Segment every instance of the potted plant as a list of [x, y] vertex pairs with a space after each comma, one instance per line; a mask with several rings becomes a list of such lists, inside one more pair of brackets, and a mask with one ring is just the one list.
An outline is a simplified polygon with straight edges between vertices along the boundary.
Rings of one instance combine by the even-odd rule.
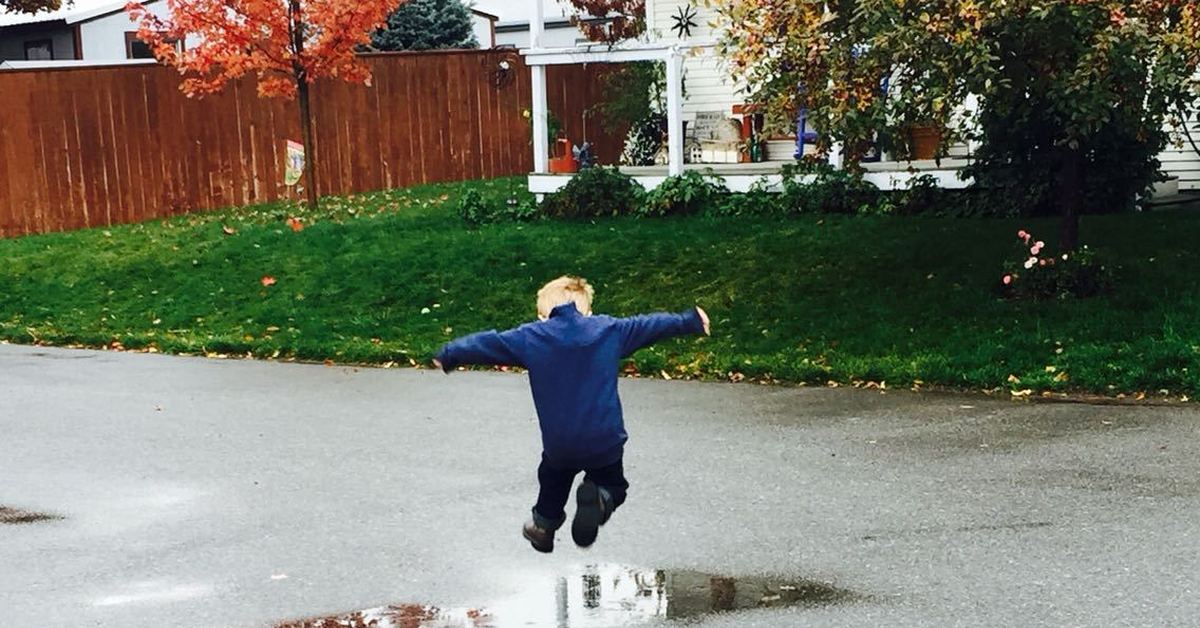
[[936, 158], [942, 142], [943, 131], [941, 126], [934, 122], [920, 122], [908, 126], [908, 134], [912, 160], [931, 160]]

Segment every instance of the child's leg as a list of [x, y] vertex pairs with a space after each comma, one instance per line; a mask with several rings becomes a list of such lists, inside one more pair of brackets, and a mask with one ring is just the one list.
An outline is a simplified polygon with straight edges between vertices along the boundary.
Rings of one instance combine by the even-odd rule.
[[538, 468], [539, 493], [537, 502], [533, 509], [534, 522], [541, 528], [550, 531], [557, 530], [565, 520], [565, 508], [575, 476], [579, 471], [575, 469], [565, 469], [553, 467], [544, 458]]
[[622, 461], [618, 460], [615, 464], [604, 467], [588, 469], [584, 480], [576, 492], [577, 509], [572, 525], [572, 537], [578, 546], [587, 547], [593, 544], [597, 536], [599, 527], [605, 524], [615, 509], [625, 501], [628, 485], [623, 473]]
[[626, 499], [629, 484], [623, 473], [623, 461], [619, 460], [615, 463], [605, 467], [587, 470], [584, 481], [590, 481], [598, 486], [609, 499], [609, 514], [623, 503]]

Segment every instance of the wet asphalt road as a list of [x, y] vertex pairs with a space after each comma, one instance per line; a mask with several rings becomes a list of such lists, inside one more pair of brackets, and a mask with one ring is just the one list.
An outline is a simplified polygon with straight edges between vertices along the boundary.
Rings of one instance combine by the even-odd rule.
[[285, 619], [402, 603], [493, 609], [497, 625], [606, 625], [573, 605], [575, 582], [588, 565], [816, 580], [853, 593], [851, 602], [713, 615], [703, 626], [1200, 626], [1200, 475], [1200, 410], [1028, 404], [974, 397], [629, 380], [621, 382], [632, 439], [626, 455], [631, 497], [590, 551], [577, 550], [564, 533], [553, 556], [534, 554], [517, 534], [536, 490], [537, 432], [524, 376], [325, 367], [1, 346], [0, 362], [0, 505], [61, 515], [61, 520], [0, 527], [0, 627], [264, 627]]

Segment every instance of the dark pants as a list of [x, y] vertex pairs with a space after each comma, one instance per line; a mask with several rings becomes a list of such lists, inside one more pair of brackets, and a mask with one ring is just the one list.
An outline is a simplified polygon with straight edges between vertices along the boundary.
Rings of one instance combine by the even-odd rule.
[[535, 514], [547, 523], [554, 522], [560, 525], [565, 519], [564, 508], [569, 498], [575, 476], [581, 471], [585, 472], [585, 478], [605, 490], [612, 500], [611, 506], [613, 511], [624, 502], [629, 484], [624, 476], [622, 460], [604, 467], [596, 468], [561, 467], [553, 466], [543, 459], [538, 469], [538, 478], [540, 487], [538, 501], [534, 508]]

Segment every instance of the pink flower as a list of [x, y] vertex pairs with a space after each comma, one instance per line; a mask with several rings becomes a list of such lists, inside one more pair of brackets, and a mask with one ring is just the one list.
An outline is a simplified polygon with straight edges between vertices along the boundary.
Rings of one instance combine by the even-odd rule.
[[1034, 245], [1030, 250], [1031, 254], [1035, 256], [1039, 254], [1041, 250], [1040, 246]]
[[1019, 230], [1017, 233], [1018, 237], [1022, 239], [1026, 239], [1028, 237], [1028, 233], [1027, 232], [1023, 230]]
[[1003, 284], [1007, 285], [1011, 284], [1013, 279], [1011, 275], [1005, 275], [1002, 280]]
[[1039, 249], [1044, 248], [1045, 244], [1043, 241], [1037, 241], [1035, 245], [1035, 246], [1039, 248]]
[[1043, 259], [1039, 261], [1039, 265], [1042, 266], [1046, 266], [1047, 264], [1047, 260], [1045, 259]]
[[1024, 264], [1024, 268], [1029, 269], [1033, 268], [1033, 266], [1037, 264], [1037, 259], [1030, 257]]

